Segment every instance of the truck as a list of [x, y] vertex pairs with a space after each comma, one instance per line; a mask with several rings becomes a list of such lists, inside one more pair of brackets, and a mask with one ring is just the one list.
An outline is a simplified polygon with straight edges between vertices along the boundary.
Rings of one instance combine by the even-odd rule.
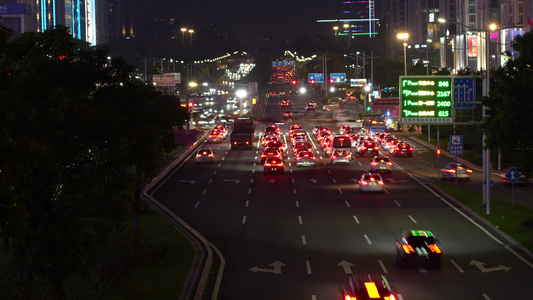
[[239, 118], [235, 120], [232, 133], [230, 135], [231, 150], [243, 149], [248, 150], [252, 150], [253, 146], [255, 126], [252, 119], [246, 118]]

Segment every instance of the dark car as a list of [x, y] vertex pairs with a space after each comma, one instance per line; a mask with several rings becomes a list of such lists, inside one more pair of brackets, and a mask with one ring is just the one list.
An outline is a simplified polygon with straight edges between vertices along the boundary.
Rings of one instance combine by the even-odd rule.
[[394, 155], [392, 156], [407, 156], [412, 157], [413, 149], [410, 145], [410, 144], [403, 142], [398, 142], [393, 148], [391, 145], [390, 149], [390, 153]]
[[362, 142], [361, 142], [358, 148], [357, 149], [359, 156], [362, 156], [368, 154], [378, 155], [379, 153], [379, 148], [373, 141], [369, 140], [366, 141]]
[[283, 175], [284, 173], [284, 165], [283, 161], [279, 158], [272, 157], [268, 157], [264, 162], [264, 174], [275, 173]]
[[409, 231], [404, 231], [400, 239], [396, 241], [397, 262], [400, 266], [411, 265], [416, 265], [441, 266], [442, 251], [438, 245], [438, 241], [431, 231], [423, 230], [411, 230]]
[[350, 275], [347, 284], [341, 288], [341, 294], [340, 296], [342, 300], [369, 300], [373, 299], [390, 300], [395, 300], [397, 299], [392, 290], [390, 285], [384, 275], [370, 274], [364, 275]]

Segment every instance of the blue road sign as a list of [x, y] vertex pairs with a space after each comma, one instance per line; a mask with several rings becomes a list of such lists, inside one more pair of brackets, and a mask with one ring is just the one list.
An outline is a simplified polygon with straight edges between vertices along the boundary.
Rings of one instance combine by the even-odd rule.
[[505, 175], [508, 180], [513, 184], [517, 182], [520, 178], [521, 177], [521, 173], [517, 170], [515, 168], [511, 168]]
[[313, 83], [311, 82], [318, 83], [323, 83], [324, 81], [324, 74], [322, 73], [308, 73], [308, 83]]
[[474, 78], [470, 78], [454, 77], [453, 83], [454, 93], [454, 108], [475, 108], [477, 104], [471, 103], [464, 103], [467, 102], [474, 102], [476, 95], [476, 82]]
[[449, 149], [451, 151], [449, 151], [451, 155], [463, 155], [463, 136], [461, 135], [452, 135], [450, 136]]
[[346, 73], [330, 73], [330, 79], [332, 79], [334, 83], [342, 83], [346, 82]]

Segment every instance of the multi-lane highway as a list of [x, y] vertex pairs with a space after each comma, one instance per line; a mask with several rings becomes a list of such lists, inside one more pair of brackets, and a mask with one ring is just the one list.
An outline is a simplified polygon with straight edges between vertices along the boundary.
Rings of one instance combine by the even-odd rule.
[[[197, 165], [192, 156], [153, 192], [153, 197], [192, 226], [217, 247], [225, 258], [226, 263], [217, 299], [308, 299], [312, 300], [339, 299], [339, 286], [345, 283], [348, 274], [385, 274], [399, 299], [527, 299], [531, 297], [529, 286], [533, 272], [533, 259], [505, 240], [495, 231], [472, 218], [426, 184], [437, 176], [434, 150], [425, 144], [406, 137], [414, 148], [414, 157], [391, 157], [394, 163], [392, 174], [383, 174], [386, 192], [382, 194], [359, 194], [357, 181], [362, 173], [369, 170], [371, 157], [354, 158], [348, 166], [331, 166], [319, 147], [315, 138], [311, 137], [317, 157], [316, 168], [296, 167], [292, 153], [285, 152], [285, 175], [263, 175], [263, 168], [259, 161], [262, 148], [257, 140], [253, 151], [230, 151], [228, 142], [207, 145], [215, 151], [215, 164]], [[443, 255], [442, 268], [414, 267], [401, 269], [396, 263], [394, 239], [399, 238], [402, 230], [424, 229], [433, 231], [439, 240]], [[264, 112], [271, 117], [280, 117], [279, 97], [270, 98]], [[292, 95], [292, 109], [301, 111], [310, 98], [304, 95]], [[304, 118], [297, 120], [312, 135], [312, 127], [317, 123]], [[281, 130], [289, 146], [287, 124]], [[259, 123], [255, 132], [260, 133], [265, 126]], [[441, 164], [453, 159], [441, 156]], [[331, 129], [336, 130], [336, 125], [331, 124]]]

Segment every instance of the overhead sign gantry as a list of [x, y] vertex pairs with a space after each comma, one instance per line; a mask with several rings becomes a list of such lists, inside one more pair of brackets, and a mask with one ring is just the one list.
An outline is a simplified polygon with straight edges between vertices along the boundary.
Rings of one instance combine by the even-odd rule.
[[400, 122], [406, 124], [413, 124], [417, 125], [430, 124], [453, 124], [453, 94], [454, 90], [453, 83], [453, 76], [400, 76]]

